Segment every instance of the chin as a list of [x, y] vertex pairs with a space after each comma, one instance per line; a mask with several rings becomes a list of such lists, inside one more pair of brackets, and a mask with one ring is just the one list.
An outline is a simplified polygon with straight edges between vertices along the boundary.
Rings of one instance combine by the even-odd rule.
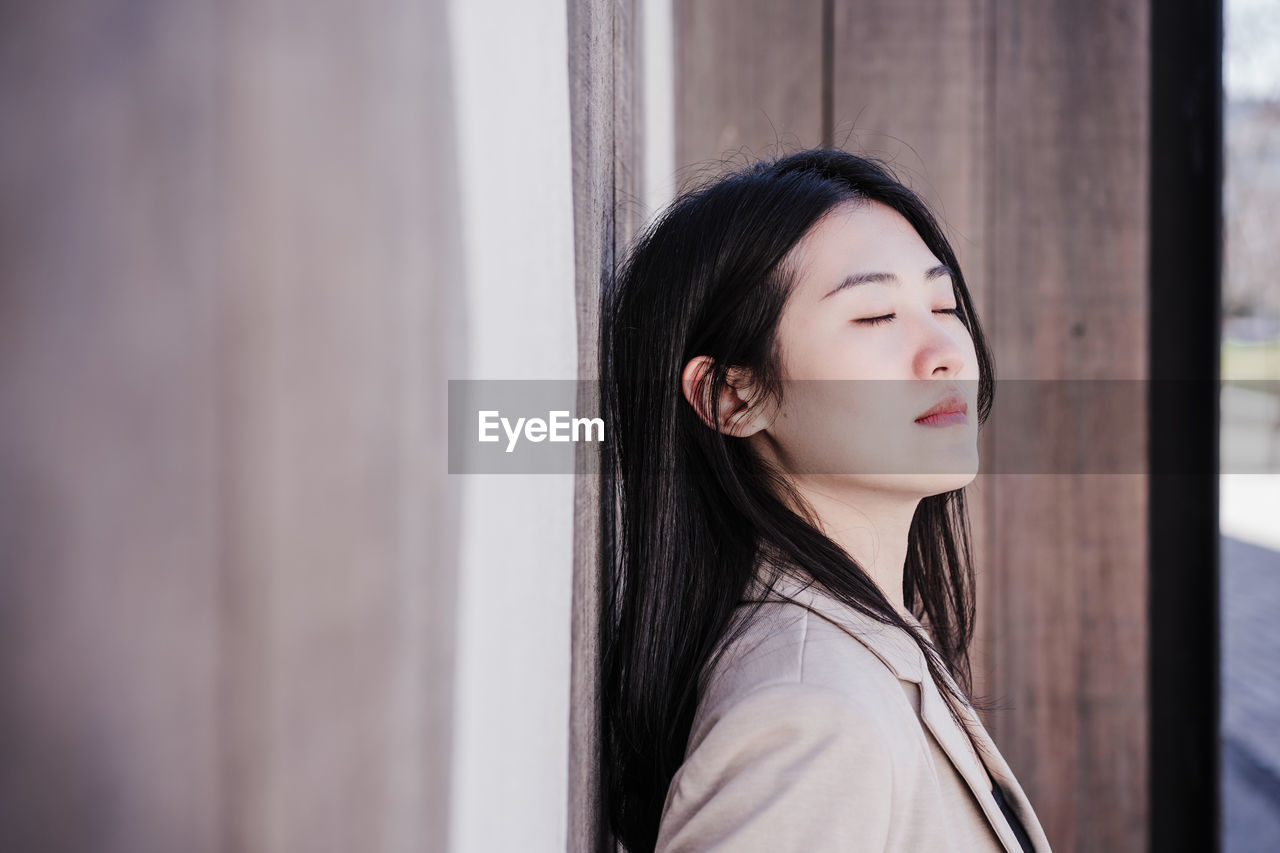
[[931, 478], [933, 482], [920, 496], [925, 497], [961, 489], [973, 482], [977, 474], [976, 467], [973, 472], [959, 474], [939, 475]]
[[922, 473], [887, 474], [863, 478], [863, 485], [879, 491], [894, 492], [919, 498], [928, 497], [964, 488], [974, 481], [978, 472], [976, 463], [971, 470], [959, 470], [946, 472]]

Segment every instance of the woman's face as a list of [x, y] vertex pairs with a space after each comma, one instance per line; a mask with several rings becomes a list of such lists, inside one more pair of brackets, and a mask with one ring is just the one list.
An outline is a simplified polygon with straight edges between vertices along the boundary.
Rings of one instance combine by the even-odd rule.
[[[815, 485], [913, 493], [921, 497], [961, 488], [977, 474], [977, 397], [979, 370], [973, 341], [959, 316], [950, 273], [898, 211], [875, 201], [835, 208], [802, 239], [789, 258], [797, 274], [778, 329], [783, 385], [781, 404], [768, 427], [750, 439], [785, 470]], [[966, 412], [922, 422], [918, 419], [950, 393]]]

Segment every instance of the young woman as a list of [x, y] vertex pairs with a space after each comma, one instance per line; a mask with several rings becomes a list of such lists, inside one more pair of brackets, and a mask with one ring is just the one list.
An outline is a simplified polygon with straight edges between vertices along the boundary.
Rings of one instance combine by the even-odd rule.
[[612, 830], [628, 851], [1050, 851], [1028, 799], [973, 712], [968, 655], [975, 610], [964, 488], [977, 473], [977, 429], [990, 413], [993, 365], [955, 255], [926, 205], [878, 162], [827, 148], [755, 164], [683, 195], [643, 234], [607, 289], [602, 351], [606, 424], [616, 480], [620, 526], [606, 584], [603, 703], [607, 794]]

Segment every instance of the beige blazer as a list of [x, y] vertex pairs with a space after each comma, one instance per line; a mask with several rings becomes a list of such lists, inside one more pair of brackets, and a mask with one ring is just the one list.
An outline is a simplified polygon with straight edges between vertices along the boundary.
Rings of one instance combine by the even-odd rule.
[[663, 809], [656, 848], [657, 853], [828, 851], [998, 851], [1021, 853], [1021, 846], [991, 793], [991, 779], [998, 781], [1009, 805], [1025, 827], [1036, 853], [1050, 853], [1050, 846], [1027, 797], [975, 714], [966, 708], [987, 757], [981, 761], [951, 717], [916, 645], [899, 629], [878, 623], [819, 590], [788, 578], [775, 585], [775, 595], [763, 597], [758, 578], [747, 600], [764, 600], [751, 627], [720, 659], [697, 706], [684, 761], [671, 781]]

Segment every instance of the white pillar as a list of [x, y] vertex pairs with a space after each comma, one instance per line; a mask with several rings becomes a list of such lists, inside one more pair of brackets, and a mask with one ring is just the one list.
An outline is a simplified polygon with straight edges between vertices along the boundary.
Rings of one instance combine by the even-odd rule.
[[[571, 602], [573, 558], [573, 474], [549, 475], [462, 475], [462, 537], [458, 584], [451, 847], [455, 853], [487, 853], [494, 850], [563, 851], [566, 845]], [[469, 350], [465, 379], [571, 379], [576, 377], [575, 285], [566, 9], [564, 3], [511, 0], [484, 4], [455, 1], [450, 4], [464, 271]]]

